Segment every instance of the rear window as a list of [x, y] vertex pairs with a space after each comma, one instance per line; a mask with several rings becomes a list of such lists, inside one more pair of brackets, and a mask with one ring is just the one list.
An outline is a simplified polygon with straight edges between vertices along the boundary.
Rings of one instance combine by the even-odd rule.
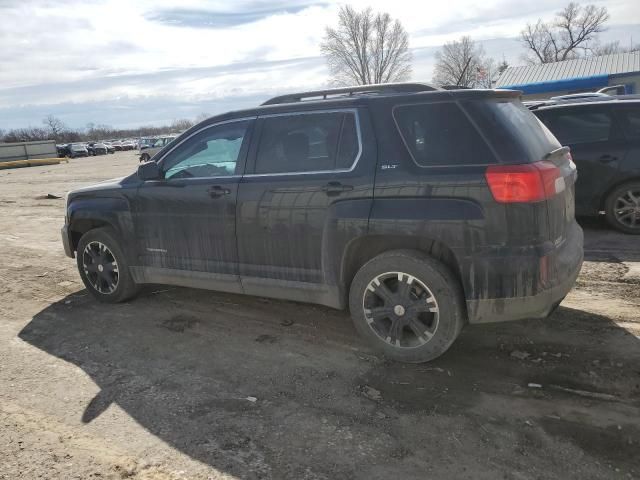
[[420, 166], [481, 165], [495, 163], [495, 159], [492, 153], [469, 120], [456, 104], [451, 102], [444, 103], [419, 104], [399, 106], [394, 109], [394, 117], [403, 139], [415, 162]]
[[548, 129], [519, 101], [483, 100], [481, 101], [467, 101], [462, 104], [476, 122], [504, 163], [518, 163], [539, 161], [549, 153], [561, 147], [560, 143]]

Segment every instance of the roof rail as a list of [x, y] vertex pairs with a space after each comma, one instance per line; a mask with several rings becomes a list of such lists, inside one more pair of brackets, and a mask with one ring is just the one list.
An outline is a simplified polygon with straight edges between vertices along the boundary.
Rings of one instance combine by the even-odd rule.
[[578, 98], [559, 98], [555, 100], [551, 99], [541, 100], [528, 100], [522, 101], [524, 105], [531, 110], [535, 110], [542, 107], [590, 103], [613, 102], [637, 101], [640, 100], [640, 95], [636, 94], [629, 94], [625, 95], [608, 95], [592, 97]]
[[299, 102], [306, 100], [311, 100], [320, 99], [325, 100], [330, 96], [352, 96], [356, 94], [375, 94], [412, 93], [438, 90], [438, 88], [424, 83], [388, 83], [386, 84], [376, 84], [337, 88], [296, 93], [283, 95], [272, 98], [263, 103], [262, 105], [270, 105]]

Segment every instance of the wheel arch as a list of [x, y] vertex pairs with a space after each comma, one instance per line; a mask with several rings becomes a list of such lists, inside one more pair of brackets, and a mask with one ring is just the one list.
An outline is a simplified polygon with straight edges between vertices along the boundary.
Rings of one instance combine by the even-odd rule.
[[366, 262], [383, 253], [394, 250], [413, 250], [427, 255], [441, 262], [449, 268], [459, 283], [461, 289], [464, 290], [459, 263], [453, 251], [442, 242], [434, 239], [422, 237], [399, 235], [366, 235], [353, 240], [345, 250], [341, 264], [341, 282], [344, 287], [344, 296], [348, 297], [351, 284], [357, 272]]
[[607, 199], [616, 189], [623, 185], [627, 183], [634, 182], [640, 182], [640, 173], [638, 173], [626, 178], [622, 178], [615, 182], [602, 194], [598, 204], [599, 206], [599, 210], [601, 211], [605, 209]]
[[113, 198], [81, 198], [71, 201], [67, 208], [68, 227], [70, 234], [71, 249], [76, 250], [81, 237], [87, 232], [94, 229], [104, 227], [110, 227], [118, 237], [123, 238], [128, 237], [124, 233], [129, 232], [133, 232], [133, 223], [131, 214], [128, 204], [125, 199]]
[[76, 220], [70, 224], [70, 239], [73, 250], [77, 250], [80, 239], [84, 234], [91, 230], [103, 227], [108, 227], [115, 228], [112, 224], [104, 219], [94, 218], [82, 218]]

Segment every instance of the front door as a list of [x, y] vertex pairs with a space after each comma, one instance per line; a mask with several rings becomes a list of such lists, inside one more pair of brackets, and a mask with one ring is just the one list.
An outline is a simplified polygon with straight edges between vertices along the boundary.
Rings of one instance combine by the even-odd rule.
[[[197, 281], [185, 283], [184, 279], [217, 280], [228, 285], [220, 290], [240, 290], [231, 285], [235, 281], [239, 287], [235, 230], [236, 206], [238, 183], [243, 171], [253, 119], [244, 119], [205, 127], [180, 142], [159, 160], [162, 179], [144, 182], [138, 189], [135, 208], [135, 224], [139, 259], [144, 271], [144, 281], [151, 283], [175, 283], [171, 276], [182, 278], [178, 283], [198, 286]], [[220, 288], [210, 282], [202, 287]]]

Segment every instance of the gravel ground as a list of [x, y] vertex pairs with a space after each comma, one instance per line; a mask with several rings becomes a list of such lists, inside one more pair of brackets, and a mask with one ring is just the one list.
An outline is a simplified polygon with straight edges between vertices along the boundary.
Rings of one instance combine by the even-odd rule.
[[138, 162], [132, 152], [72, 161], [68, 164], [0, 171], [0, 479], [58, 478], [63, 479], [386, 479], [390, 478], [551, 479], [640, 478], [640, 277], [640, 239], [607, 230], [599, 220], [585, 223], [587, 261], [576, 287], [550, 319], [467, 327], [449, 353], [427, 365], [402, 365], [379, 358], [359, 339], [346, 314], [318, 306], [170, 287], [146, 288], [136, 300], [120, 305], [98, 305], [84, 290], [72, 261], [63, 255], [59, 235], [64, 213], [64, 200], [43, 198], [48, 194], [62, 195], [71, 188], [130, 173]]

